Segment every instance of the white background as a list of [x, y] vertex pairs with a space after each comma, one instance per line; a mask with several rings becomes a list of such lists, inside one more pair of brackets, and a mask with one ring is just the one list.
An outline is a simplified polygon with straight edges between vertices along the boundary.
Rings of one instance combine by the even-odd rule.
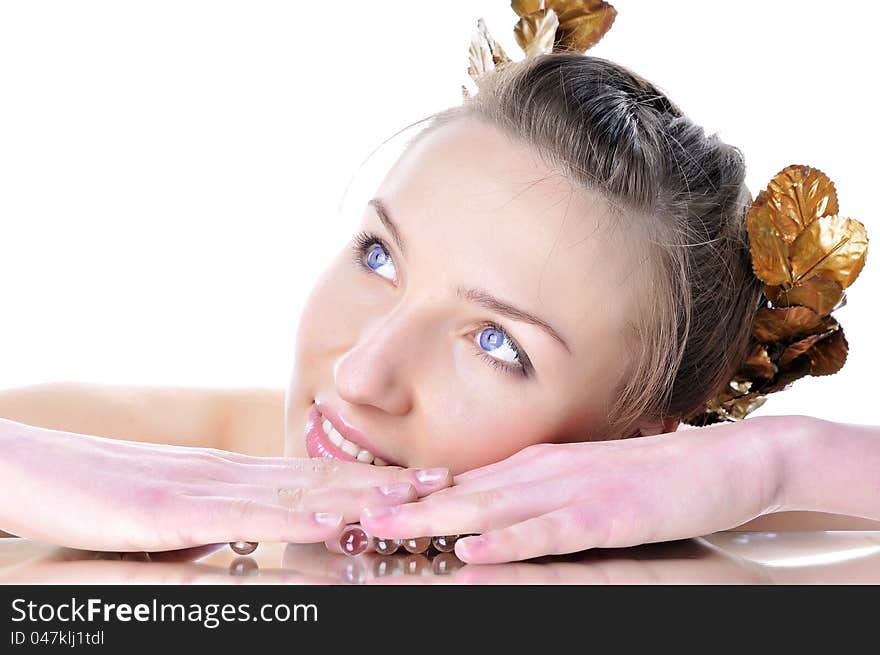
[[[99, 1], [0, 2], [0, 303], [0, 388], [60, 380], [131, 384], [286, 387], [299, 312], [317, 274], [353, 232], [352, 218], [338, 212], [342, 194], [355, 170], [372, 149], [404, 125], [459, 101], [471, 32], [480, 16], [512, 57], [523, 56], [511, 34], [516, 17], [505, 0], [343, 2]], [[754, 195], [788, 163], [810, 164], [827, 172], [837, 185], [842, 213], [864, 221], [874, 250], [880, 248], [875, 90], [878, 49], [872, 2], [654, 2], [615, 0], [619, 15], [609, 34], [589, 53], [621, 62], [658, 84], [699, 123], [742, 149], [749, 165], [748, 182]], [[878, 423], [874, 383], [880, 349], [873, 322], [880, 283], [880, 251], [872, 251], [861, 277], [848, 292], [849, 304], [837, 313], [850, 344], [851, 358], [837, 376], [799, 380], [791, 390], [775, 395], [756, 414], [806, 413], [842, 421]]]

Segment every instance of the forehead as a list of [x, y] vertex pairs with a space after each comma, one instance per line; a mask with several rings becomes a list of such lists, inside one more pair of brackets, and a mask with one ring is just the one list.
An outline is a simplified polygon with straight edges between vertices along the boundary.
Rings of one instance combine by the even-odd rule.
[[393, 166], [375, 194], [382, 198], [405, 239], [407, 267], [431, 271], [431, 279], [452, 289], [455, 285], [478, 286], [543, 318], [556, 327], [575, 352], [585, 337], [613, 337], [625, 322], [633, 319], [635, 248], [620, 231], [600, 196], [574, 186], [560, 171], [543, 162], [532, 147], [475, 118], [462, 118], [437, 128], [417, 140]]

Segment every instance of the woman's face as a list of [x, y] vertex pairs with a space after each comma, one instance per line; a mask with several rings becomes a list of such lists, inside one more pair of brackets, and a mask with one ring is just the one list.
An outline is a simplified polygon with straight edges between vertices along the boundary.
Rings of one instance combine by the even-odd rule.
[[[454, 474], [499, 460], [535, 443], [583, 441], [601, 437], [613, 391], [628, 367], [626, 329], [636, 309], [632, 248], [603, 228], [608, 216], [600, 200], [572, 187], [563, 175], [541, 163], [530, 148], [477, 119], [463, 118], [436, 129], [411, 146], [390, 171], [363, 212], [359, 229], [367, 238], [353, 238], [319, 278], [302, 312], [286, 409], [286, 455], [354, 459], [412, 467], [447, 466]], [[323, 427], [336, 426], [328, 437]]]

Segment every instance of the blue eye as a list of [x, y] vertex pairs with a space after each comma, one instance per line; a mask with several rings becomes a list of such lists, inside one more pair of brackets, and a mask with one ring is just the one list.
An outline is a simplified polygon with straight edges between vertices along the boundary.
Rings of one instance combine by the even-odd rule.
[[[502, 368], [508, 371], [526, 375], [524, 364], [521, 360], [519, 348], [513, 340], [499, 327], [493, 324], [486, 324], [478, 334], [477, 343], [481, 349], [477, 354], [489, 362], [493, 366]], [[490, 351], [493, 355], [487, 355]]]
[[[385, 245], [376, 235], [363, 232], [356, 235], [353, 251], [355, 263], [358, 267], [371, 272], [376, 272], [393, 282], [396, 270]], [[391, 277], [386, 276], [390, 273]]]
[[[527, 356], [499, 325], [488, 322], [481, 325], [475, 343], [479, 346], [474, 352], [489, 363], [492, 367], [527, 377], [531, 365]], [[375, 234], [360, 232], [355, 236], [352, 251], [355, 267], [371, 273], [378, 273], [385, 278], [389, 274], [393, 277], [387, 278], [393, 282], [396, 270], [385, 242]]]

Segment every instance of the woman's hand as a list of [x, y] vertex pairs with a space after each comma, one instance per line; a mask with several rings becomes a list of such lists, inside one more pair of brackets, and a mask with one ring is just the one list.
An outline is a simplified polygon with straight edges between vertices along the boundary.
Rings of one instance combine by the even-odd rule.
[[363, 506], [384, 506], [415, 500], [418, 496], [443, 488], [451, 482], [449, 474], [422, 476], [417, 470], [305, 458], [260, 458], [219, 450], [132, 442], [45, 429], [0, 418], [0, 528], [19, 536], [78, 549], [113, 551], [163, 551], [238, 540], [276, 542], [319, 542], [338, 535], [346, 523], [356, 521]]
[[456, 476], [452, 487], [434, 493], [420, 501], [392, 507], [366, 508], [359, 521], [371, 535], [389, 538], [480, 533], [457, 541], [455, 551], [460, 560], [471, 563], [498, 563], [600, 547], [620, 547], [699, 536], [735, 527], [760, 515], [780, 510], [784, 444], [813, 432], [814, 418], [755, 417], [736, 424], [723, 424], [653, 436], [613, 441], [530, 446], [505, 460]]

